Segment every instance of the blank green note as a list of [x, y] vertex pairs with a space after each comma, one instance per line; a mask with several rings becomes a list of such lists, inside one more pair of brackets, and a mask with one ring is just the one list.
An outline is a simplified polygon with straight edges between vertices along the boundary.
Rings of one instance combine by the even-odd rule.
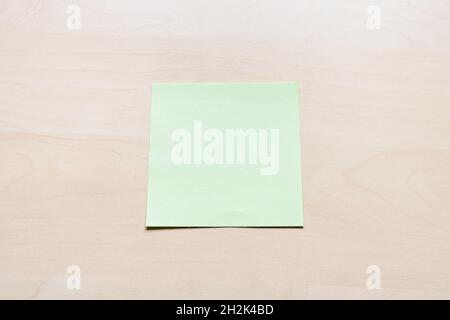
[[152, 85], [152, 98], [147, 211], [146, 227], [303, 227], [298, 85], [294, 83], [163, 83]]

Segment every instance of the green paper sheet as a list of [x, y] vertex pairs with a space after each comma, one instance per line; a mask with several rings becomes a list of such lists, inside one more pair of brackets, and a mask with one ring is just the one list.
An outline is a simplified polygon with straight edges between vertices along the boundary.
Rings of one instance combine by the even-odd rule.
[[303, 227], [298, 84], [294, 83], [160, 83], [152, 86], [151, 128], [150, 137], [148, 191], [146, 227]]

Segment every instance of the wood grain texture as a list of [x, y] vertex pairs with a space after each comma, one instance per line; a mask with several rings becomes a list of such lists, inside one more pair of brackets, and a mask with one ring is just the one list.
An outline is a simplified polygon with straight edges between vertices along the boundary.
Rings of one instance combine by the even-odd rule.
[[[52, 0], [0, 0], [0, 298], [24, 299], [133, 298], [343, 298], [347, 299], [450, 298], [450, 2], [441, 0], [379, 1], [266, 1], [234, 0], [152, 1], [86, 0], [72, 1], [81, 7], [81, 31], [69, 31], [66, 27], [66, 7], [73, 2]], [[305, 229], [186, 229], [146, 231], [144, 225], [145, 218], [151, 83], [158, 81], [299, 81], [300, 82]], [[66, 267], [75, 264], [82, 268], [82, 290], [66, 290]], [[366, 266], [377, 264], [382, 270], [382, 290], [366, 289]], [[366, 29], [367, 7], [375, 2], [381, 9], [381, 30]]]

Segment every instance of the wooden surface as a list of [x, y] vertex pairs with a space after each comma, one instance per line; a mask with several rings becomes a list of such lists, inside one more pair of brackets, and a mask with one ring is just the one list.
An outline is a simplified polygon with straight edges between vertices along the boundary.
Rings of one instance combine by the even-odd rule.
[[[81, 30], [71, 30], [66, 27], [68, 1], [46, 0], [0, 0], [0, 298], [29, 299], [66, 298], [346, 298], [380, 299], [403, 298], [450, 298], [450, 2], [441, 0], [381, 1], [257, 1], [243, 0], [143, 1], [96, 0], [72, 1], [81, 7]], [[145, 217], [151, 83], [158, 81], [299, 81], [300, 82], [305, 229], [185, 229], [148, 231], [144, 229]], [[81, 290], [68, 290], [66, 268], [70, 265], [81, 266]], [[376, 264], [381, 270], [381, 290], [367, 290], [367, 266]], [[375, 4], [381, 8], [381, 23], [378, 31], [366, 28], [368, 5]]]

